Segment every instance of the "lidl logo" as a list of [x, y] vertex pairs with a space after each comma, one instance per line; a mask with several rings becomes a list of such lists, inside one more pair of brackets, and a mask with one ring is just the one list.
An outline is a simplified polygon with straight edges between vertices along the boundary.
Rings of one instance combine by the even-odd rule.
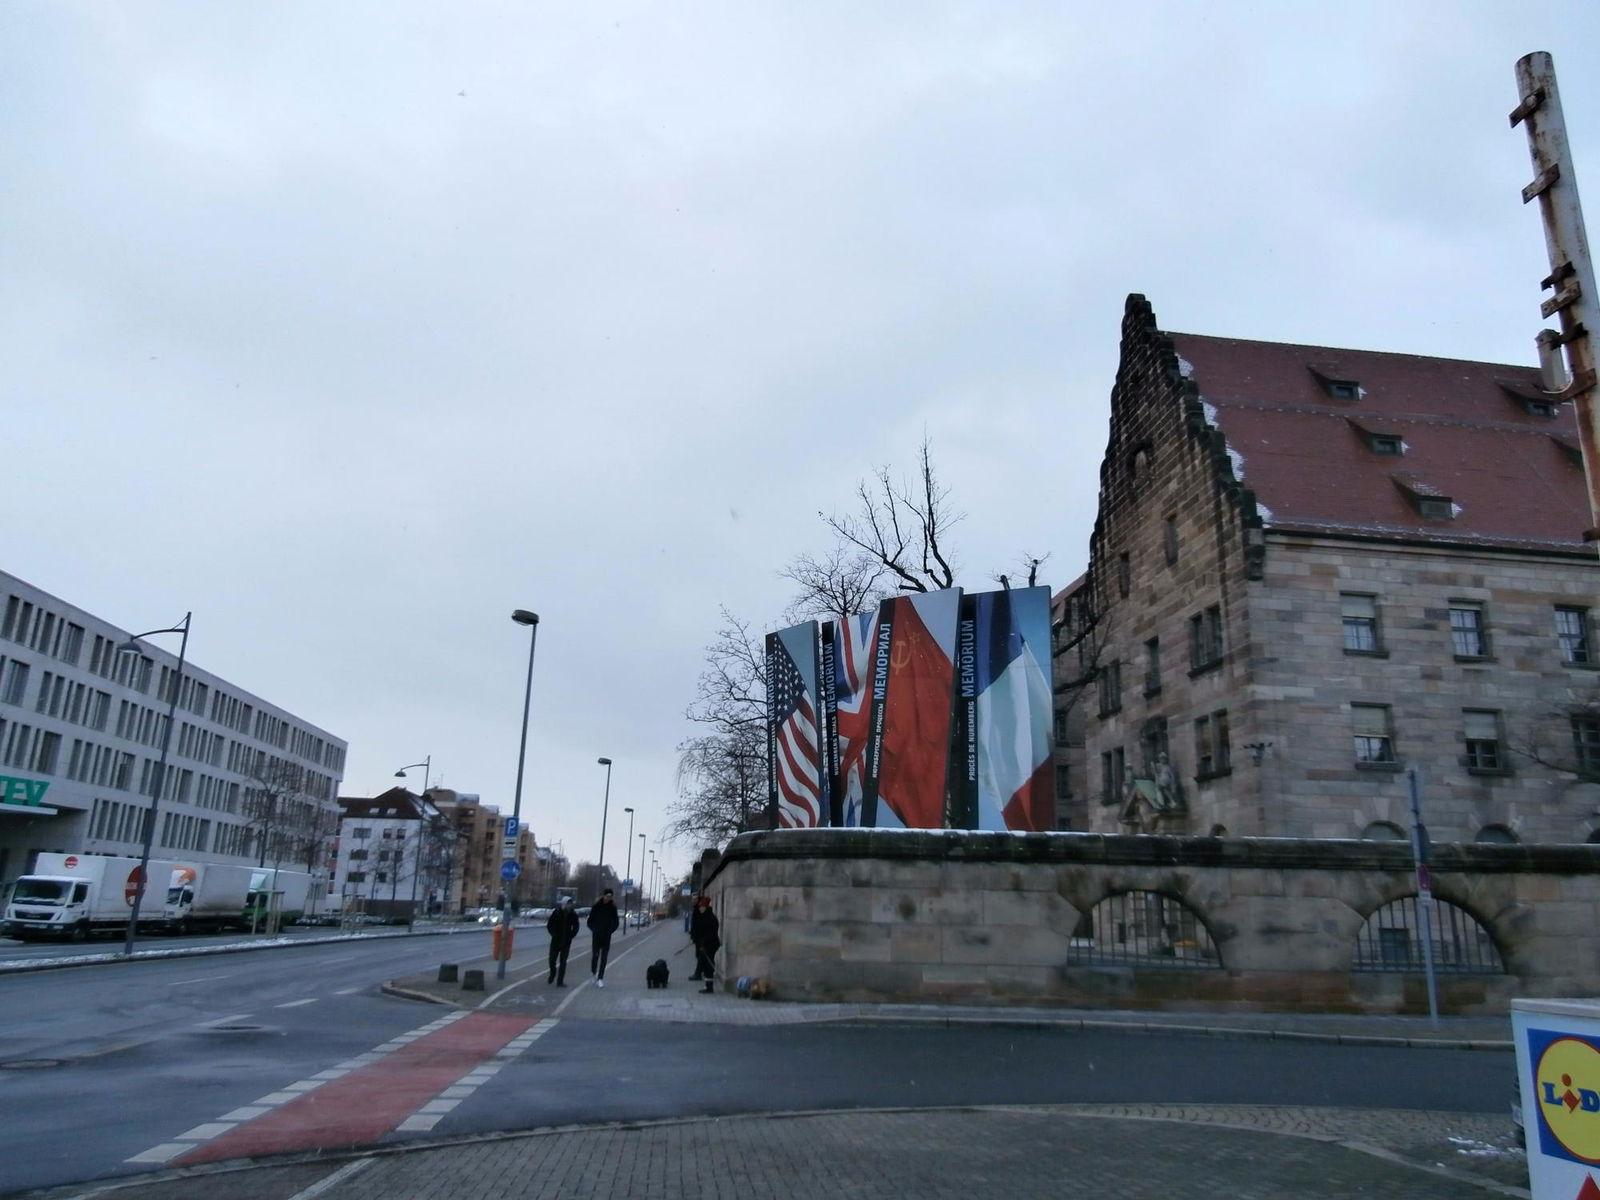
[[1535, 1060], [1534, 1077], [1541, 1146], [1544, 1152], [1588, 1164], [1600, 1164], [1600, 1048], [1587, 1038], [1529, 1030], [1531, 1056]]

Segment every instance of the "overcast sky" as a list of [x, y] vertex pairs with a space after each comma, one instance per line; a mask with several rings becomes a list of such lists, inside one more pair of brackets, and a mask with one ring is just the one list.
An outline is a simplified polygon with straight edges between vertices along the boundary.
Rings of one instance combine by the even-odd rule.
[[1143, 291], [1168, 330], [1531, 363], [1545, 259], [1538, 217], [1517, 195], [1532, 175], [1523, 132], [1508, 128], [1515, 58], [1537, 48], [1554, 53], [1591, 223], [1600, 207], [1600, 4], [900, 4], [42, 3], [0, 5], [0, 436], [5, 466], [0, 566], [109, 620], [138, 629], [193, 613], [196, 662], [350, 741], [345, 795], [381, 791], [397, 767], [430, 754], [445, 784], [510, 807], [527, 640], [511, 609], [541, 613], [524, 816], [576, 861], [598, 854], [604, 754], [616, 760], [607, 859], [621, 859], [620, 806], [632, 804], [652, 843], [665, 818], [686, 705], [721, 604], [766, 627], [790, 598], [779, 570], [794, 553], [827, 544], [816, 511], [844, 507], [855, 480], [883, 463], [909, 468], [924, 430], [965, 520], [956, 543], [966, 585], [980, 588], [1027, 551], [1051, 553], [1046, 582], [1058, 587], [1083, 570], [1125, 294]]

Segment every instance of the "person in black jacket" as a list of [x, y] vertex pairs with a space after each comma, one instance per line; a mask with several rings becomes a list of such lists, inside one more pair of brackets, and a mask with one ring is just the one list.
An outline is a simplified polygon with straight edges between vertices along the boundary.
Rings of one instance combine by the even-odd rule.
[[611, 936], [620, 925], [612, 889], [606, 889], [598, 900], [592, 907], [586, 924], [592, 935], [591, 962], [591, 974], [597, 975], [597, 987], [603, 988], [605, 968], [608, 960]]
[[696, 951], [696, 972], [694, 978], [705, 978], [704, 993], [713, 993], [714, 958], [720, 946], [719, 923], [711, 907], [709, 896], [702, 894], [697, 898], [690, 925], [690, 935]]
[[563, 904], [554, 909], [547, 921], [547, 930], [550, 935], [549, 962], [549, 976], [547, 982], [563, 987], [569, 951], [579, 929], [579, 922], [572, 897], [568, 897]]

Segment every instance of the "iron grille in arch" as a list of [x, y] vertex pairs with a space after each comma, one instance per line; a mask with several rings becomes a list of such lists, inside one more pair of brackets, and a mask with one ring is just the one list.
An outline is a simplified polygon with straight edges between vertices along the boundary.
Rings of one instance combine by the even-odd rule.
[[1211, 935], [1194, 911], [1173, 897], [1149, 891], [1134, 891], [1108, 896], [1081, 917], [1069, 950], [1069, 963], [1094, 964], [1125, 964], [1159, 967], [1198, 968], [1221, 968], [1220, 956]]
[[1427, 929], [1432, 944], [1435, 968], [1442, 972], [1494, 974], [1504, 973], [1503, 964], [1490, 934], [1471, 914], [1455, 905], [1436, 898], [1424, 906], [1415, 895], [1385, 904], [1369, 917], [1358, 935], [1355, 967], [1356, 971], [1415, 972], [1424, 970], [1423, 929]]

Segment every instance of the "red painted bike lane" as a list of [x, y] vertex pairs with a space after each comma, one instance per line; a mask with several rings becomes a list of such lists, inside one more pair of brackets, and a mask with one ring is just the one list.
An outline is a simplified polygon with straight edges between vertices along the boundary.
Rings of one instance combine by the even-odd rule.
[[338, 1079], [331, 1080], [170, 1160], [175, 1166], [313, 1149], [330, 1149], [374, 1142], [392, 1131], [423, 1106], [535, 1025], [533, 1018], [474, 1012]]

